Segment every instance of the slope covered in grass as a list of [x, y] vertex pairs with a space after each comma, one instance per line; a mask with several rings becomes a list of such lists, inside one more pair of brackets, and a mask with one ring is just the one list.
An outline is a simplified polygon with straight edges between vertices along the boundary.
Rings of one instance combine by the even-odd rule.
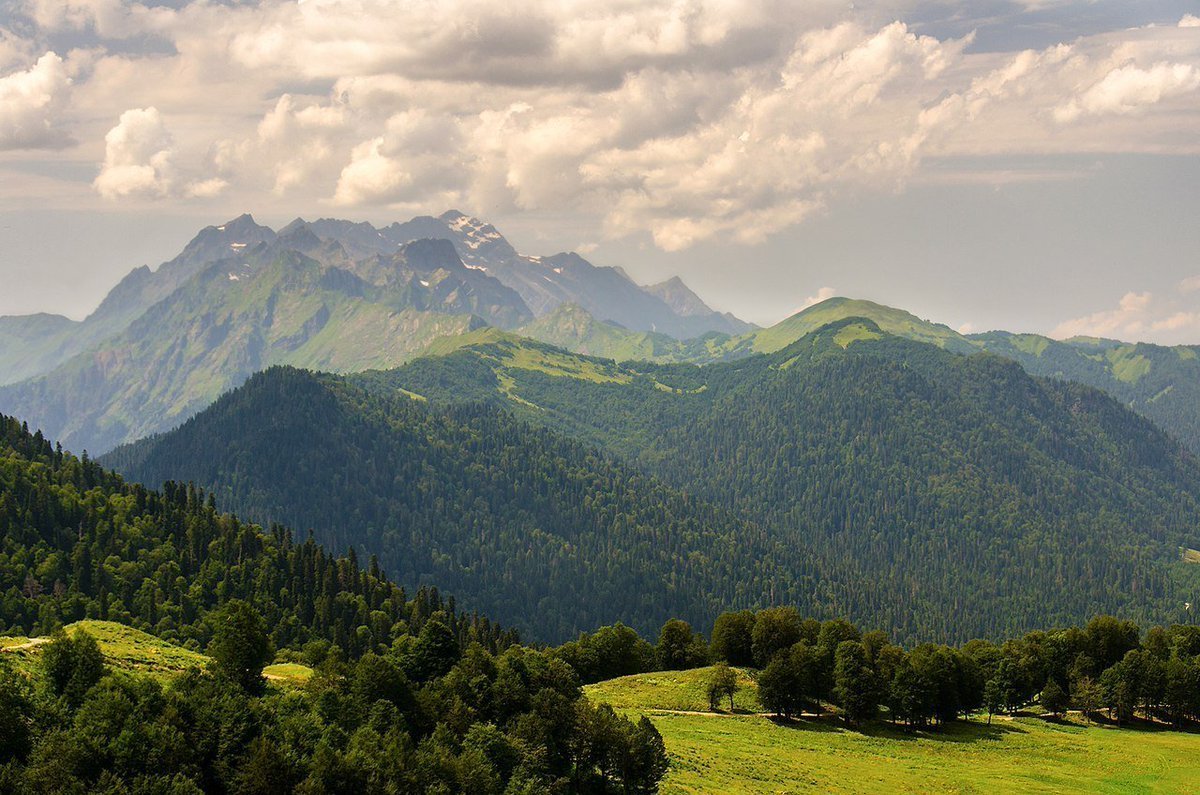
[[[880, 723], [861, 731], [850, 730], [829, 718], [784, 722], [752, 714], [692, 714], [707, 709], [703, 686], [708, 669], [649, 673], [602, 682], [585, 688], [589, 697], [631, 714], [647, 714], [663, 737], [672, 763], [660, 791], [666, 795], [689, 793], [786, 793], [809, 792], [866, 793], [1020, 792], [1041, 793], [1183, 793], [1200, 788], [1200, 766], [1193, 761], [1200, 750], [1199, 734], [1052, 723], [1033, 717], [994, 720], [990, 727], [981, 718], [957, 722], [937, 731], [908, 732]], [[747, 682], [738, 695], [749, 709], [755, 700]]]
[[[107, 664], [114, 668], [149, 675], [163, 682], [189, 670], [206, 667], [212, 660], [208, 656], [164, 640], [132, 627], [111, 621], [83, 620], [65, 626], [64, 631], [70, 635], [83, 631], [94, 638]], [[20, 670], [32, 672], [49, 637], [44, 636], [33, 638], [14, 636], [0, 638], [0, 652]], [[264, 674], [270, 681], [287, 685], [301, 685], [312, 676], [312, 668], [298, 663], [278, 663], [265, 667]]]

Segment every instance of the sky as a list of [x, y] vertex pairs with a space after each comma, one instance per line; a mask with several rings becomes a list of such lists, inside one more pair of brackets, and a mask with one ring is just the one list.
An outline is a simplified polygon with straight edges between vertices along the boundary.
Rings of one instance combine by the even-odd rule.
[[122, 0], [0, 0], [0, 314], [54, 312], [81, 319], [132, 268], [169, 259], [201, 228], [247, 212], [276, 228], [295, 218], [337, 217], [384, 223], [455, 208], [491, 221], [525, 254], [577, 250], [598, 265], [619, 265], [643, 284], [679, 275], [711, 305], [765, 326], [832, 294], [874, 299], [969, 332], [993, 329], [1200, 344], [1200, 1], [975, 0], [971, 2], [590, 1], [334, 0], [139, 3]]

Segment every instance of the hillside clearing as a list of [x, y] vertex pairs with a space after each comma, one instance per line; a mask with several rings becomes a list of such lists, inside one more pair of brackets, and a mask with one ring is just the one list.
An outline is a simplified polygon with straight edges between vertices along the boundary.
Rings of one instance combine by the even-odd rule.
[[[85, 620], [65, 626], [64, 630], [69, 634], [79, 631], [86, 632], [94, 637], [107, 663], [114, 668], [148, 675], [164, 683], [170, 679], [189, 670], [205, 667], [211, 660], [208, 656], [171, 643], [137, 629], [111, 621]], [[13, 661], [19, 670], [32, 671], [43, 645], [51, 640], [47, 637], [31, 638], [13, 636], [0, 638], [0, 652]], [[276, 663], [265, 668], [263, 672], [268, 681], [291, 686], [300, 686], [312, 676], [312, 668], [296, 663]]]
[[[958, 722], [939, 731], [909, 733], [880, 722], [861, 732], [849, 730], [831, 719], [782, 721], [752, 714], [686, 714], [683, 710], [707, 708], [704, 686], [709, 668], [690, 671], [649, 673], [587, 686], [588, 697], [611, 703], [620, 711], [646, 714], [662, 734], [671, 758], [671, 768], [661, 787], [663, 794], [841, 792], [851, 793], [1012, 792], [1178, 793], [1200, 790], [1200, 734], [1146, 729], [1128, 729], [1051, 723], [1036, 717], [993, 721], [991, 727], [981, 718]], [[751, 683], [738, 693], [737, 707], [750, 709], [757, 702]], [[742, 670], [743, 683], [750, 677]]]

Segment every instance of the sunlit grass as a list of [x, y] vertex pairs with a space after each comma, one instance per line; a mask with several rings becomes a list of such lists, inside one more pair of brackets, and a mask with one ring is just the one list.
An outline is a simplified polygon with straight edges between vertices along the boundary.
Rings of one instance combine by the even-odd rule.
[[[938, 731], [908, 732], [885, 723], [874, 724], [861, 731], [850, 730], [832, 718], [782, 722], [752, 714], [685, 714], [680, 710], [705, 712], [708, 703], [702, 687], [708, 669], [694, 671], [645, 674], [588, 686], [587, 694], [596, 701], [607, 701], [626, 714], [646, 714], [662, 734], [672, 761], [662, 793], [767, 793], [822, 792], [862, 793], [997, 792], [1180, 793], [1200, 791], [1200, 734], [1051, 723], [1039, 718], [995, 719], [990, 727], [983, 719], [963, 720]], [[758, 703], [750, 692], [742, 692], [739, 706]]]

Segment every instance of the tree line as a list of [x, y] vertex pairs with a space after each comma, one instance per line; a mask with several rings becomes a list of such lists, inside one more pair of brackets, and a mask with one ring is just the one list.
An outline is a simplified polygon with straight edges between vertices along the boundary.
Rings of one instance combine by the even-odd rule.
[[159, 491], [130, 484], [86, 456], [74, 457], [13, 419], [0, 417], [0, 634], [42, 635], [81, 619], [115, 620], [195, 650], [207, 645], [212, 631], [206, 614], [232, 597], [249, 601], [266, 620], [278, 647], [300, 647], [311, 641], [328, 641], [354, 657], [405, 634], [417, 632], [432, 614], [442, 612], [461, 643], [478, 642], [495, 652], [515, 642], [518, 635], [483, 616], [459, 612], [453, 598], [444, 599], [435, 587], [418, 588], [411, 596], [390, 580], [374, 556], [361, 563], [353, 547], [342, 558], [330, 554], [310, 536], [300, 543], [285, 526], [273, 525], [266, 530], [218, 511], [213, 496], [193, 486], [169, 482]]
[[1135, 622], [1102, 615], [1082, 626], [1033, 631], [999, 643], [975, 639], [958, 646], [924, 643], [908, 648], [893, 643], [883, 630], [864, 631], [845, 619], [819, 620], [803, 617], [794, 606], [727, 612], [716, 618], [709, 643], [682, 620], [667, 621], [654, 645], [623, 625], [607, 626], [554, 649], [552, 653], [569, 663], [586, 683], [653, 670], [694, 668], [716, 662], [708, 685], [712, 705], [732, 696], [738, 685], [728, 666], [756, 669], [759, 701], [766, 710], [785, 718], [821, 712], [830, 704], [849, 722], [857, 724], [881, 716], [912, 728], [941, 725], [975, 713], [1011, 713], [1035, 704], [1056, 717], [1076, 708], [1088, 721], [1102, 716], [1118, 724], [1146, 718], [1181, 729], [1200, 718], [1200, 627], [1188, 623], [1154, 627], [1143, 633]]

